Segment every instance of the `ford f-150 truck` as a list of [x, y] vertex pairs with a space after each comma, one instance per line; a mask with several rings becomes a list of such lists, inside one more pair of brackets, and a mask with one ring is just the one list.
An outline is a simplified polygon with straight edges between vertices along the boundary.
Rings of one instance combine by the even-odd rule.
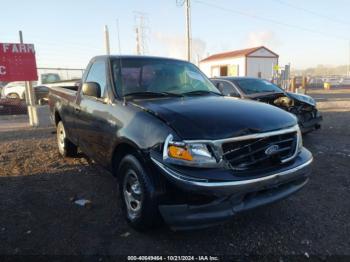
[[270, 203], [286, 197], [299, 190], [308, 182], [312, 155], [302, 144], [302, 139], [296, 117], [282, 109], [266, 104], [223, 96], [220, 92], [198, 68], [189, 62], [165, 58], [134, 56], [99, 56], [92, 59], [87, 68], [77, 91], [56, 87], [50, 89], [49, 104], [53, 120], [57, 127], [57, 140], [59, 152], [63, 156], [75, 156], [78, 148], [84, 153], [114, 174], [117, 178], [122, 206], [127, 220], [134, 228], [143, 229], [155, 226], [164, 221], [174, 229], [187, 229], [207, 226], [227, 220], [239, 212]]

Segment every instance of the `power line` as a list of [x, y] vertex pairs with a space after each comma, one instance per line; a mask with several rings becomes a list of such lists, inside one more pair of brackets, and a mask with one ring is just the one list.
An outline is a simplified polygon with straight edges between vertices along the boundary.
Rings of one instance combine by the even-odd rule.
[[350, 41], [348, 40], [350, 39], [342, 36], [331, 34], [325, 34], [324, 32], [300, 26], [287, 23], [283, 22], [273, 19], [247, 13], [242, 11], [230, 9], [230, 8], [220, 6], [200, 0], [193, 0], [194, 2], [205, 5], [227, 12], [234, 13], [239, 15], [248, 17], [253, 18], [257, 20], [265, 21], [271, 23], [287, 27], [296, 29], [321, 35], [325, 37], [329, 38], [330, 36], [338, 39]]
[[350, 23], [347, 21], [342, 20], [334, 18], [334, 17], [326, 15], [310, 10], [303, 7], [298, 6], [281, 0], [272, 0], [282, 5], [284, 5], [297, 10], [303, 11], [305, 12], [321, 18], [326, 19], [335, 23], [342, 24], [340, 25], [350, 26]]

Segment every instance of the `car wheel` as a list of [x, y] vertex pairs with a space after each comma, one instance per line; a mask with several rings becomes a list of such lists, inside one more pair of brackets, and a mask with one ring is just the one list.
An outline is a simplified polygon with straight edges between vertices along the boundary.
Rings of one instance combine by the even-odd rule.
[[73, 157], [77, 155], [77, 146], [72, 143], [66, 136], [66, 134], [64, 126], [61, 120], [57, 125], [57, 142], [60, 155], [64, 157]]
[[16, 93], [11, 93], [7, 95], [7, 98], [16, 99], [20, 99], [20, 96]]
[[120, 195], [122, 200], [122, 206], [124, 214], [129, 224], [137, 230], [143, 230], [161, 225], [160, 215], [158, 209], [158, 202], [155, 196], [155, 187], [145, 169], [137, 158], [133, 155], [127, 155], [122, 159], [119, 170], [118, 170], [119, 186]]

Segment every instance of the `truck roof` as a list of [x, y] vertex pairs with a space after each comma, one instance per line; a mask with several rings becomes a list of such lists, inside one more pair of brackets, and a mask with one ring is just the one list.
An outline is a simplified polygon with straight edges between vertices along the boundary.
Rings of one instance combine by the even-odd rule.
[[209, 79], [216, 79], [231, 80], [240, 80], [255, 79], [259, 79], [264, 80], [264, 79], [253, 77], [241, 77], [225, 76], [219, 76], [217, 77], [212, 77]]
[[187, 62], [187, 61], [179, 59], [167, 57], [150, 56], [132, 55], [100, 55], [93, 57], [92, 60], [100, 58], [107, 59], [119, 59], [117, 58], [126, 59], [138, 59], [142, 58], [151, 59], [158, 59], [171, 60], [176, 61]]

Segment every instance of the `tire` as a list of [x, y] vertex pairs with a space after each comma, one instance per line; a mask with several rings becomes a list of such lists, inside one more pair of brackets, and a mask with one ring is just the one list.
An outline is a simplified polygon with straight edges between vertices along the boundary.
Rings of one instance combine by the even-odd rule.
[[62, 121], [59, 121], [58, 125], [57, 123], [57, 142], [58, 146], [59, 154], [64, 157], [75, 157], [77, 154], [77, 146], [72, 143], [66, 136], [66, 134], [64, 126]]
[[137, 158], [133, 155], [129, 154], [122, 159], [118, 173], [120, 198], [122, 203], [122, 207], [124, 215], [129, 224], [134, 228], [141, 231], [159, 226], [162, 223], [158, 209], [158, 203], [155, 192], [155, 187], [145, 169]]
[[20, 96], [16, 93], [10, 93], [5, 97], [9, 98], [14, 99], [20, 99]]

